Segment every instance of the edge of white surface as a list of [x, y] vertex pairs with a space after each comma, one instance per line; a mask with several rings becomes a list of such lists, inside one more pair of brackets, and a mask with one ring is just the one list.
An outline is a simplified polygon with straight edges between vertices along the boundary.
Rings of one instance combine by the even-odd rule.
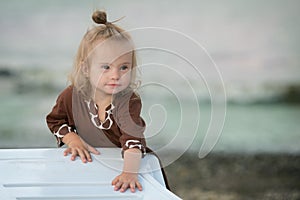
[[[63, 157], [63, 152], [66, 148], [36, 148], [32, 149], [28, 148], [29, 149], [0, 149], [0, 161], [8, 161], [13, 160], [17, 161], [32, 160], [42, 160], [49, 159], [52, 161], [62, 161], [61, 157]], [[143, 180], [148, 182], [152, 186], [149, 188], [154, 188], [163, 198], [160, 199], [181, 199], [165, 188], [164, 181], [163, 184], [157, 180], [157, 177], [160, 177], [163, 182], [161, 170], [157, 170], [155, 171], [149, 171], [149, 173], [141, 173], [140, 175], [143, 179]], [[103, 148], [99, 148], [100, 152], [102, 152], [102, 155], [93, 155], [93, 159], [98, 160], [96, 159], [105, 160], [109, 160], [122, 161], [121, 154], [121, 149]], [[0, 185], [1, 196], [2, 194], [1, 199], [6, 199], [8, 200], [16, 198], [10, 194], [5, 192], [5, 188], [12, 187], [27, 187], [25, 186], [31, 183], [4, 183]], [[123, 198], [135, 197], [135, 199], [144, 199], [143, 195], [135, 194], [131, 194], [125, 193], [121, 194], [110, 194], [100, 198], [112, 199], [119, 198]], [[145, 166], [153, 164], [160, 164], [156, 156], [150, 154], [146, 161], [152, 161], [150, 162], [145, 162]], [[31, 196], [33, 197], [27, 196], [29, 197], [22, 197], [16, 199], [22, 200], [27, 200], [38, 199], [38, 197]], [[98, 199], [101, 197], [98, 195], [85, 195], [87, 199]], [[55, 183], [43, 183], [42, 182], [40, 186], [44, 187], [53, 185]], [[49, 196], [41, 199], [57, 199], [57, 198]], [[82, 198], [74, 196], [66, 199], [82, 199]], [[32, 183], [32, 187], [38, 187], [37, 183]], [[114, 156], [117, 154], [120, 156], [115, 158], [110, 158], [110, 156]], [[69, 185], [76, 185], [76, 183], [72, 183]], [[145, 200], [150, 198], [145, 196]], [[152, 159], [155, 156], [156, 160]], [[62, 158], [64, 159], [68, 159], [70, 158]], [[81, 161], [78, 158], [77, 161]], [[63, 197], [58, 199], [64, 199]]]

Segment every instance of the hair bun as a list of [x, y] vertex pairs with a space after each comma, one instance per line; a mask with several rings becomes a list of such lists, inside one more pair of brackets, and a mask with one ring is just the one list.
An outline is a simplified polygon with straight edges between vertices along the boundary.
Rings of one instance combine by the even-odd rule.
[[92, 16], [93, 21], [98, 24], [106, 24], [107, 22], [107, 17], [106, 12], [102, 11], [95, 11]]

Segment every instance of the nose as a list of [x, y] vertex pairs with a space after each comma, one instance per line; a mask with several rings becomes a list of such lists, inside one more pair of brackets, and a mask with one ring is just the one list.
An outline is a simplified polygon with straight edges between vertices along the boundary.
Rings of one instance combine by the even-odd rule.
[[118, 69], [113, 69], [111, 72], [111, 79], [114, 80], [119, 80], [120, 78], [120, 73]]

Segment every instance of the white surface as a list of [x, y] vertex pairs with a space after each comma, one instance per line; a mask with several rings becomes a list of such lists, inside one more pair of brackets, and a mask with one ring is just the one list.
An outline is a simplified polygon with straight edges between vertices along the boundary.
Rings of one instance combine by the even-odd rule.
[[63, 154], [64, 149], [0, 149], [0, 199], [7, 200], [51, 200], [84, 199], [88, 200], [111, 199], [131, 199], [129, 200], [140, 199], [150, 200], [157, 199], [181, 199], [165, 188], [163, 177], [159, 167], [158, 159], [153, 155], [147, 155], [142, 160], [139, 180], [143, 187], [143, 191], [138, 191], [131, 193], [128, 189], [124, 194], [113, 190], [111, 183], [112, 179], [120, 174], [123, 162], [119, 148], [100, 148], [101, 155], [93, 155], [93, 162], [89, 163], [82, 163], [79, 158], [74, 161], [70, 161], [70, 156], [64, 157]]

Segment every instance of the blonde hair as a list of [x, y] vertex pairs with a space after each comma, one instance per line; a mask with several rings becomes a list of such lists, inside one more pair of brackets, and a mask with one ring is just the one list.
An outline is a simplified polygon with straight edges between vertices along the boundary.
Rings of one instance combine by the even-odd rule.
[[[95, 26], [86, 32], [86, 33], [82, 39], [77, 52], [74, 62], [72, 71], [69, 76], [69, 80], [74, 87], [81, 93], [82, 93], [85, 98], [90, 99], [91, 97], [92, 87], [90, 83], [89, 79], [83, 72], [82, 68], [87, 59], [89, 55], [93, 50], [99, 42], [109, 38], [119, 41], [129, 41], [132, 45], [133, 43], [131, 36], [124, 30], [111, 22], [107, 22], [106, 13], [102, 11], [95, 11], [92, 16], [93, 21], [97, 24], [100, 24], [97, 26]], [[136, 53], [133, 47], [132, 54], [132, 61], [131, 78], [131, 82], [128, 89], [132, 89], [132, 90], [136, 89], [139, 85], [139, 81], [136, 81], [137, 62], [136, 57]]]

